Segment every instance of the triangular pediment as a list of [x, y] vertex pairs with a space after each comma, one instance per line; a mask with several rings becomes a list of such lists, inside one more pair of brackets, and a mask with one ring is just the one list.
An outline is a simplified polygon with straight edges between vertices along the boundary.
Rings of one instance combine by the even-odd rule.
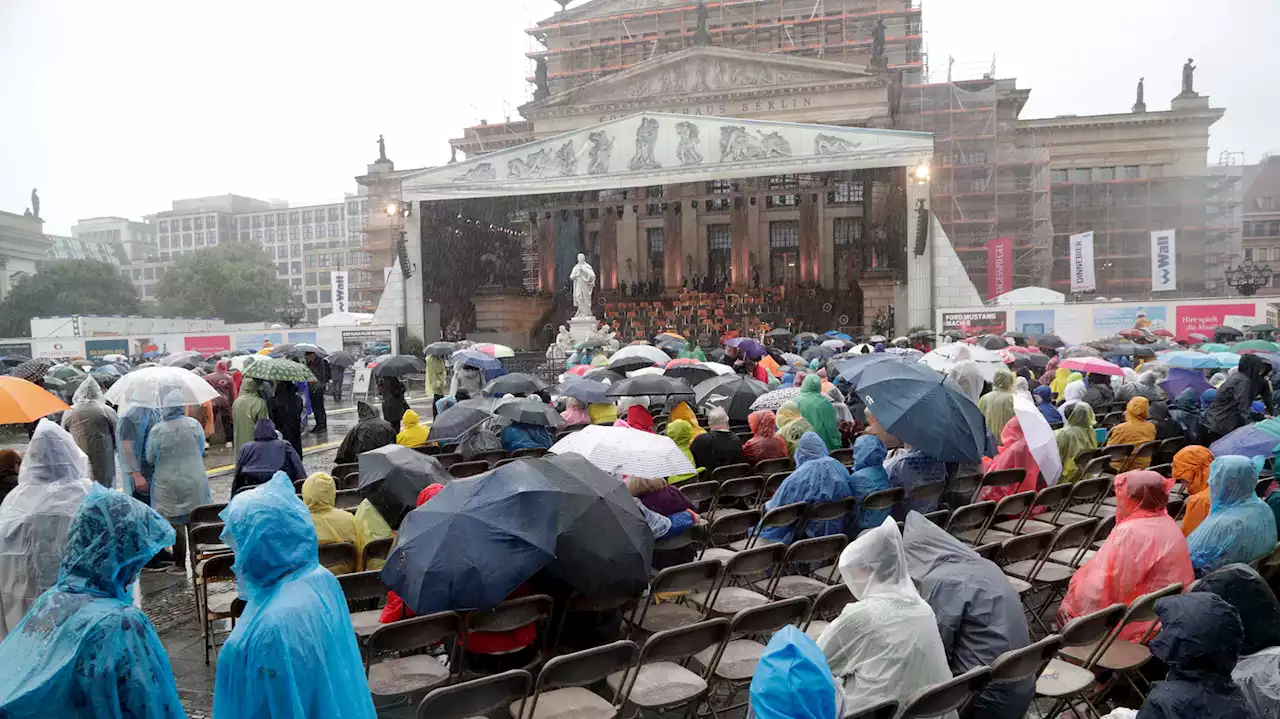
[[535, 116], [540, 109], [548, 111], [567, 106], [587, 106], [604, 103], [647, 101], [662, 103], [678, 97], [683, 101], [695, 101], [700, 98], [765, 89], [782, 89], [818, 85], [829, 87], [834, 83], [851, 82], [873, 85], [886, 83], [887, 79], [863, 66], [840, 62], [699, 45], [639, 63], [626, 70], [556, 94], [520, 108], [526, 117]]

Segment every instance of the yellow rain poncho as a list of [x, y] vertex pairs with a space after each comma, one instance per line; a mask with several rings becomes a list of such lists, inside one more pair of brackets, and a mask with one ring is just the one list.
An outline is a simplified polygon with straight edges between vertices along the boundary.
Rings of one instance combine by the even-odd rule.
[[[310, 513], [315, 529], [319, 545], [333, 544], [346, 542], [352, 544], [359, 551], [363, 545], [361, 533], [354, 516], [348, 512], [336, 509], [336, 485], [331, 475], [323, 472], [315, 472], [304, 481], [302, 488], [302, 498]], [[359, 567], [344, 563], [325, 567], [335, 574], [344, 574], [358, 571]]]
[[401, 422], [401, 431], [397, 434], [396, 443], [406, 447], [417, 447], [426, 443], [429, 433], [428, 429], [420, 424], [420, 416], [411, 409], [404, 412]]
[[812, 425], [804, 419], [797, 403], [793, 400], [789, 400], [780, 407], [776, 414], [777, 435], [783, 438], [787, 445], [787, 452], [788, 456], [794, 455], [795, 449], [800, 439], [804, 434], [813, 430]]
[[1062, 393], [1070, 379], [1072, 373], [1071, 370], [1063, 367], [1057, 367], [1054, 377], [1050, 384], [1050, 389], [1053, 394], [1053, 398], [1057, 401], [1061, 399]]
[[993, 390], [980, 398], [978, 406], [986, 421], [986, 425], [992, 436], [999, 439], [1005, 425], [1014, 417], [1014, 397], [1013, 393], [1014, 381], [1014, 375], [1006, 369], [999, 369], [995, 374], [993, 381]]
[[592, 424], [597, 425], [611, 425], [618, 419], [616, 406], [610, 402], [590, 404], [587, 409]]
[[442, 358], [428, 354], [425, 361], [426, 373], [426, 389], [429, 394], [436, 397], [441, 397], [445, 396], [448, 386], [446, 379], [446, 367]]
[[[695, 436], [689, 423], [681, 419], [677, 419], [670, 422], [666, 429], [666, 434], [677, 446], [695, 467], [697, 466], [689, 447]], [[689, 474], [675, 475], [668, 478], [668, 483], [675, 484], [697, 476], [697, 472]]]
[[695, 439], [706, 432], [699, 424], [695, 414], [686, 402], [680, 402], [669, 412], [670, 421], [683, 420], [689, 424], [693, 433], [692, 438]]
[[[1133, 397], [1126, 406], [1125, 421], [1111, 429], [1107, 442], [1107, 446], [1130, 444], [1135, 446], [1155, 440], [1157, 434], [1155, 425], [1148, 421], [1149, 401], [1144, 397]], [[1135, 469], [1145, 469], [1150, 463], [1150, 457], [1134, 460]], [[1127, 459], [1112, 463], [1113, 469], [1120, 470]]]
[[1055, 431], [1055, 436], [1059, 453], [1063, 466], [1061, 482], [1071, 483], [1080, 479], [1084, 468], [1076, 463], [1076, 458], [1080, 453], [1097, 448], [1096, 434], [1094, 430], [1095, 416], [1091, 406], [1079, 401], [1073, 407], [1064, 427]]
[[[364, 499], [357, 507], [354, 517], [358, 533], [362, 540], [361, 553], [363, 553], [363, 545], [375, 540], [395, 537], [394, 532], [377, 510], [368, 499]], [[381, 570], [385, 564], [385, 559], [373, 559], [364, 563], [363, 570]]]

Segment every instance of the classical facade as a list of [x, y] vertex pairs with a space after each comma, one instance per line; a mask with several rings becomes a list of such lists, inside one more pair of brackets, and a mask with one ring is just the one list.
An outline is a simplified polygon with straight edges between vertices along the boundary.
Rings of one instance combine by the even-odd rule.
[[0, 211], [0, 301], [6, 296], [16, 280], [36, 273], [42, 262], [48, 259], [52, 243], [49, 237], [43, 234], [43, 219], [28, 213], [24, 215]]

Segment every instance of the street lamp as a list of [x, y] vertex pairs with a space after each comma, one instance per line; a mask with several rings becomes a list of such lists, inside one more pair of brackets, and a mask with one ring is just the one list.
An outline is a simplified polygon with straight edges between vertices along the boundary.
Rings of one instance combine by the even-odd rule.
[[1236, 289], [1241, 296], [1253, 296], [1259, 288], [1266, 286], [1270, 283], [1273, 273], [1268, 264], [1256, 265], [1251, 260], [1247, 259], [1236, 267], [1228, 269], [1224, 273], [1228, 285]]
[[296, 295], [291, 295], [285, 304], [278, 309], [280, 320], [292, 329], [298, 324], [306, 317], [306, 308], [299, 301]]

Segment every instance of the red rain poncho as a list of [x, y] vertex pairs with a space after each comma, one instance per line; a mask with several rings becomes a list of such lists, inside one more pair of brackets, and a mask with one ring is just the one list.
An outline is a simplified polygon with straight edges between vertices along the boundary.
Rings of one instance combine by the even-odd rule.
[[996, 501], [1016, 493], [1037, 490], [1040, 470], [1026, 440], [1019, 420], [1015, 417], [1004, 425], [1000, 439], [1001, 448], [997, 456], [987, 465], [986, 472], [1019, 468], [1026, 470], [1026, 475], [1021, 484], [984, 488], [980, 496], [981, 501], [992, 500]]
[[[1059, 624], [1117, 603], [1129, 604], [1138, 597], [1176, 583], [1188, 586], [1195, 578], [1187, 543], [1178, 525], [1167, 513], [1168, 494], [1174, 481], [1151, 471], [1141, 470], [1120, 474], [1115, 481], [1117, 503], [1116, 526], [1095, 556], [1081, 567], [1072, 578], [1058, 615]], [[1120, 637], [1135, 642], [1146, 632], [1151, 622], [1129, 624]]]
[[787, 457], [787, 446], [785, 441], [776, 434], [775, 414], [769, 410], [758, 410], [748, 415], [748, 424], [754, 436], [743, 445], [744, 453], [749, 461], [753, 463], [767, 459]]

